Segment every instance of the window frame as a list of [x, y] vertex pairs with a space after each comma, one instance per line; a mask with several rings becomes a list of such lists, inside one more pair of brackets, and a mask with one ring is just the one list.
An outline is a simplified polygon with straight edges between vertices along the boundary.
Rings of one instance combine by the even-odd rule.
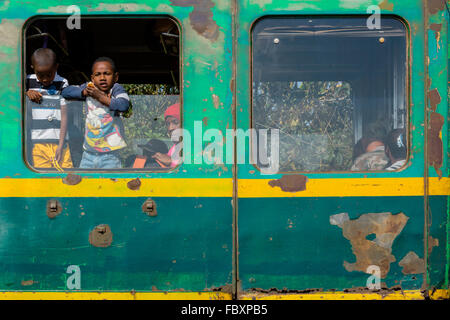
[[[380, 14], [381, 18], [389, 18], [399, 21], [403, 26], [405, 34], [405, 63], [404, 86], [405, 120], [405, 125], [407, 149], [407, 153], [404, 165], [396, 170], [385, 170], [356, 171], [346, 170], [338, 171], [334, 170], [326, 171], [279, 171], [277, 174], [340, 174], [358, 174], [385, 173], [391, 173], [404, 171], [409, 165], [411, 157], [412, 142], [411, 121], [411, 103], [412, 99], [411, 94], [411, 49], [412, 51], [411, 28], [407, 20], [400, 16], [393, 14]], [[254, 63], [253, 58], [254, 47], [253, 36], [254, 29], [258, 22], [267, 19], [290, 19], [301, 18], [305, 19], [310, 18], [337, 18], [341, 19], [350, 18], [368, 18], [371, 16], [367, 14], [311, 14], [302, 15], [300, 14], [271, 14], [261, 16], [256, 19], [250, 24], [249, 31], [249, 50], [248, 54], [249, 60], [249, 112], [249, 129], [254, 130], [253, 116], [254, 112], [253, 97], [253, 67]], [[253, 135], [250, 134], [249, 149], [250, 154], [258, 154], [258, 150], [253, 151]], [[258, 166], [257, 163], [252, 163], [252, 166], [261, 173], [263, 169]], [[352, 85], [353, 79], [343, 79], [342, 81], [346, 81]], [[354, 93], [352, 89], [352, 97]]]
[[[67, 19], [72, 16], [69, 14], [61, 14], [53, 15], [43, 14], [41, 15], [34, 15], [24, 21], [21, 30], [20, 66], [21, 86], [20, 88], [21, 92], [21, 140], [22, 150], [21, 154], [22, 160], [26, 167], [33, 172], [43, 174], [50, 174], [85, 173], [94, 174], [99, 173], [103, 174], [156, 173], [169, 173], [178, 171], [183, 162], [180, 162], [177, 166], [168, 168], [161, 168], [161, 170], [155, 170], [149, 167], [150, 171], [143, 168], [126, 168], [100, 169], [64, 168], [62, 172], [54, 168], [36, 168], [31, 163], [32, 159], [28, 157], [28, 153], [32, 150], [28, 150], [27, 143], [32, 141], [27, 141], [28, 131], [26, 97], [26, 82], [27, 44], [26, 33], [29, 27], [38, 20], [50, 20]], [[183, 29], [181, 21], [172, 15], [155, 13], [156, 14], [109, 14], [105, 15], [97, 14], [93, 14], [83, 15], [81, 18], [85, 20], [104, 20], [113, 19], [117, 20], [138, 19], [166, 19], [171, 20], [178, 29], [179, 35], [178, 52], [179, 74], [178, 84], [179, 90], [178, 100], [180, 105], [180, 129], [184, 129], [184, 111], [183, 104], [184, 90], [182, 85], [183, 81]], [[84, 132], [83, 134], [83, 142], [84, 140]]]

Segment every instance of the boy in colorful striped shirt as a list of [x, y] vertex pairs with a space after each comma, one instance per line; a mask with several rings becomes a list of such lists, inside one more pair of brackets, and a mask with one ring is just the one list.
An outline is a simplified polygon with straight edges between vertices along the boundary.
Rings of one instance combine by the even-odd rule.
[[80, 168], [91, 169], [116, 169], [122, 167], [117, 151], [127, 146], [123, 137], [124, 130], [121, 118], [121, 114], [127, 112], [130, 106], [130, 99], [124, 88], [118, 82], [118, 74], [113, 60], [107, 57], [100, 57], [93, 62], [92, 69], [91, 82], [83, 84], [80, 86], [70, 86], [64, 89], [62, 93], [63, 97], [67, 99], [73, 99], [86, 100], [87, 114], [86, 121], [85, 134], [83, 146], [84, 151], [80, 165]]
[[29, 99], [28, 104], [28, 121], [31, 121], [31, 128], [30, 137], [33, 145], [31, 153], [32, 163], [35, 168], [49, 168], [54, 167], [59, 170], [73, 167], [69, 149], [66, 145], [67, 127], [67, 109], [65, 101], [60, 95], [63, 88], [68, 87], [68, 81], [57, 74], [58, 65], [55, 54], [51, 49], [45, 48], [40, 48], [35, 51], [31, 57], [32, 67], [35, 73], [27, 76], [26, 83], [26, 95]]

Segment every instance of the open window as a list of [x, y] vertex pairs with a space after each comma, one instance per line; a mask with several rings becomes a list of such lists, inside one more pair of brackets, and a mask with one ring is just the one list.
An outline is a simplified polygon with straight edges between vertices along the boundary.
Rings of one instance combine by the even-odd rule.
[[[66, 24], [67, 17], [42, 17], [31, 19], [24, 29], [24, 54], [25, 152], [27, 164], [39, 171], [59, 171], [148, 170], [152, 171], [169, 170], [174, 167], [174, 163], [165, 164], [154, 157], [156, 153], [167, 155], [174, 145], [169, 135], [166, 112], [170, 106], [177, 105], [178, 126], [181, 126], [180, 94], [180, 30], [177, 23], [170, 17], [82, 17], [79, 29], [69, 29]], [[101, 115], [93, 121], [89, 122], [92, 116], [88, 97], [84, 95], [81, 99], [62, 98], [66, 84], [61, 89], [57, 83], [57, 88], [47, 86], [40, 82], [33, 64], [32, 54], [41, 48], [49, 48], [55, 53], [58, 64], [56, 81], [67, 81], [70, 86], [85, 86], [91, 79], [93, 63], [98, 57], [108, 57], [114, 61], [118, 82], [125, 92], [119, 91], [116, 95], [123, 98], [127, 96], [131, 107], [126, 110], [111, 110], [103, 103], [105, 116]], [[59, 144], [62, 122], [68, 123], [64, 150], [69, 150], [70, 156], [55, 162], [56, 147], [48, 144]], [[82, 165], [85, 154], [95, 156], [108, 154], [116, 158], [110, 166], [102, 166], [103, 163], [112, 159], [98, 160], [100, 165]], [[107, 117], [113, 118], [113, 126], [122, 140], [118, 145], [112, 137], [110, 129], [105, 126], [95, 127], [94, 123], [106, 122]], [[31, 101], [27, 94], [29, 89], [35, 89], [41, 93], [42, 98], [39, 102]], [[102, 144], [96, 139], [90, 139], [93, 132], [102, 136]], [[111, 95], [114, 89], [112, 88], [104, 94]], [[91, 144], [86, 147], [88, 139]], [[63, 120], [65, 113], [67, 120]]]
[[[382, 17], [380, 29], [368, 29], [366, 17], [266, 17], [256, 22], [252, 30], [252, 126], [256, 129], [279, 129], [279, 172], [313, 172], [393, 170], [392, 165], [396, 164], [395, 171], [404, 164], [407, 155], [406, 68], [406, 27], [400, 20], [392, 17]], [[401, 152], [390, 158], [388, 144], [394, 132], [399, 137]]]

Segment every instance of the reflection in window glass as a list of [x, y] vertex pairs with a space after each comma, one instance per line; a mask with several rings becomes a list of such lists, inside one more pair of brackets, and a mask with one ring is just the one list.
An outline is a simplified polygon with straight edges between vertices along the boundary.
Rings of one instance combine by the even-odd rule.
[[83, 29], [65, 29], [65, 18], [45, 18], [32, 21], [27, 27], [25, 33], [26, 46], [25, 59], [26, 69], [25, 116], [25, 145], [27, 162], [36, 169], [65, 171], [76, 170], [168, 170], [178, 164], [171, 156], [178, 141], [170, 141], [170, 133], [181, 126], [181, 119], [179, 99], [179, 31], [175, 23], [167, 18], [129, 18], [119, 19], [86, 17], [82, 20]]
[[[128, 139], [128, 148], [123, 149], [120, 153], [120, 157], [125, 168], [148, 168], [157, 169], [166, 167], [160, 160], [158, 164], [158, 159], [152, 158], [156, 152], [163, 154], [167, 154], [173, 145], [169, 135], [168, 128], [165, 119], [165, 114], [169, 107], [175, 105], [179, 100], [179, 95], [129, 95], [133, 106], [133, 112], [131, 116], [124, 121], [124, 130], [125, 134]], [[133, 88], [133, 85], [128, 86]]]
[[358, 171], [387, 170], [393, 164], [406, 158], [406, 148], [402, 159], [394, 157], [387, 146], [388, 136], [396, 129], [406, 138], [405, 80], [406, 68], [406, 35], [404, 25], [396, 19], [386, 18], [381, 19], [381, 29], [368, 30], [365, 18], [352, 17], [332, 18], [303, 17], [299, 18], [266, 18], [256, 23], [252, 33], [253, 39], [252, 53], [253, 57], [252, 124], [255, 129], [279, 129], [279, 172], [306, 171], [322, 172], [327, 171]]

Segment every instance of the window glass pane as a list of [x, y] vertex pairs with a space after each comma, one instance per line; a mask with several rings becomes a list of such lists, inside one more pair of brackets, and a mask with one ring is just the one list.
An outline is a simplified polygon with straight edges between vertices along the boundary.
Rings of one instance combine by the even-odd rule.
[[[293, 18], [266, 18], [256, 23], [253, 30], [252, 63], [252, 126], [256, 129], [279, 129], [279, 172], [306, 171], [356, 171], [389, 170], [400, 168], [406, 158], [406, 107], [405, 96], [406, 52], [406, 31], [402, 22], [392, 18], [381, 18], [381, 29], [368, 29], [365, 17], [307, 17]], [[388, 142], [398, 138], [402, 143], [389, 146]]]
[[171, 158], [175, 142], [171, 141], [169, 134], [176, 128], [181, 128], [181, 113], [179, 101], [179, 30], [174, 22], [167, 18], [82, 18], [80, 29], [67, 29], [66, 18], [47, 18], [33, 21], [26, 29], [25, 76], [26, 126], [25, 143], [27, 162], [36, 169], [45, 171], [98, 170], [149, 170], [154, 171], [169, 170], [179, 164]]

